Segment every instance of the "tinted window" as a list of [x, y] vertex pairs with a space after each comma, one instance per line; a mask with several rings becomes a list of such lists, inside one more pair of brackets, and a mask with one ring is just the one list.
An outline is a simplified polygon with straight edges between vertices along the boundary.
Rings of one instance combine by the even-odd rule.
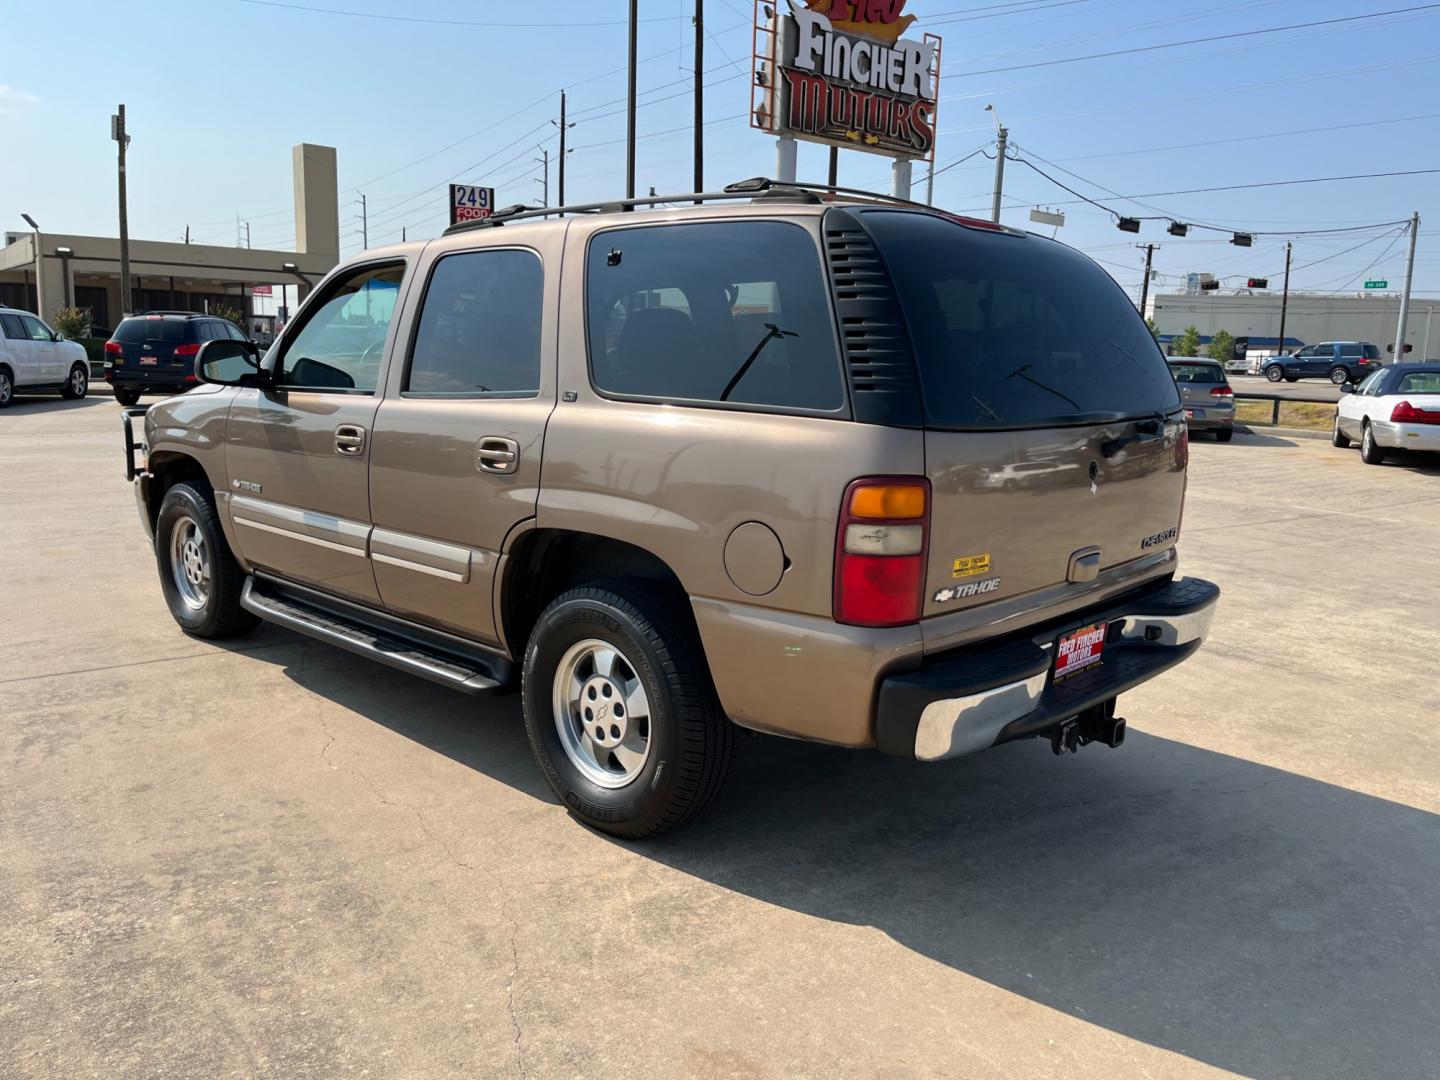
[[1225, 381], [1223, 374], [1219, 368], [1208, 364], [1180, 364], [1170, 363], [1170, 370], [1177, 383], [1198, 383], [1217, 384]]
[[403, 265], [393, 264], [356, 270], [329, 284], [325, 293], [306, 313], [305, 323], [287, 345], [280, 359], [279, 385], [302, 388], [373, 391], [376, 386], [386, 338], [404, 271]]
[[185, 341], [188, 320], [161, 316], [142, 316], [123, 320], [114, 335], [114, 340], [128, 344], [139, 344], [147, 341], [171, 344], [176, 344]]
[[501, 393], [536, 393], [540, 384], [540, 331], [543, 308], [541, 260], [529, 251], [499, 250], [449, 255], [438, 262], [427, 288], [414, 343], [406, 390], [418, 393], [454, 394]]
[[1377, 345], [1367, 343], [1363, 345], [1364, 355], [1367, 359], [1378, 359], [1380, 354]]
[[13, 340], [19, 340], [28, 338], [24, 326], [19, 317], [11, 314], [0, 315], [0, 326], [2, 326], [6, 337]]
[[21, 319], [26, 332], [25, 336], [32, 340], [48, 342], [52, 340], [52, 332], [33, 316], [24, 315]]
[[1155, 341], [1132, 303], [1107, 274], [1078, 252], [1035, 236], [1022, 237], [970, 228], [927, 213], [864, 210], [861, 217], [878, 242], [893, 275], [917, 355], [927, 418], [931, 424], [960, 427], [1050, 423], [1167, 412], [1179, 406], [1178, 392]]
[[238, 341], [248, 340], [246, 336], [239, 327], [227, 322], [224, 325], [226, 333], [230, 339]]
[[1340, 355], [1348, 357], [1363, 356], [1363, 350], [1361, 344], [1356, 344], [1342, 344], [1340, 347]]
[[599, 233], [590, 242], [587, 266], [587, 304], [590, 362], [595, 386], [603, 391], [624, 395], [833, 411], [845, 402], [835, 338], [815, 241], [803, 228], [778, 222], [749, 221], [633, 228]]

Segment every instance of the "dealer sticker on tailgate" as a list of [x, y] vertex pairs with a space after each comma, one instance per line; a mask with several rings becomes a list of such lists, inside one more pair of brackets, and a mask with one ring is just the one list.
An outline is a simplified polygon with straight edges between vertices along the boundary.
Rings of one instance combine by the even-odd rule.
[[1060, 638], [1057, 647], [1054, 674], [1057, 680], [1087, 669], [1100, 663], [1107, 629], [1106, 625], [1102, 623], [1082, 627], [1067, 634]]

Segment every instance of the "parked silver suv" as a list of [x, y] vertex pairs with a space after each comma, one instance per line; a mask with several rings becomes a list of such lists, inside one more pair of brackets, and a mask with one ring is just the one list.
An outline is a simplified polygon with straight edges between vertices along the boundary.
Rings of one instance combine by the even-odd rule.
[[734, 726], [935, 761], [1038, 735], [1060, 752], [1124, 738], [1116, 695], [1192, 655], [1205, 633], [1219, 590], [1205, 581], [1174, 579], [1189, 444], [1179, 396], [1159, 349], [1124, 292], [1084, 255], [1042, 237], [878, 197], [752, 180], [721, 193], [542, 211], [511, 210], [429, 241], [366, 252], [332, 271], [261, 360], [248, 342], [209, 342], [196, 362], [203, 386], [143, 414], [148, 459], [135, 478], [142, 519], [154, 537], [161, 584], [178, 623], [201, 637], [240, 633], [261, 617], [469, 693], [520, 687], [533, 754], [558, 797], [580, 819], [618, 836], [645, 836], [682, 822], [714, 795], [729, 764]]

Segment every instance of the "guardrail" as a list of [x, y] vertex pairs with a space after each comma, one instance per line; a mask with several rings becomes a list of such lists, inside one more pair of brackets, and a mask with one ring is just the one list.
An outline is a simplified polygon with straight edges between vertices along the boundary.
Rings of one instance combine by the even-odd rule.
[[1327, 405], [1333, 407], [1337, 405], [1336, 401], [1311, 397], [1301, 397], [1259, 393], [1247, 393], [1235, 392], [1234, 397], [1237, 404], [1243, 400], [1268, 401], [1272, 403], [1270, 426], [1278, 426], [1280, 407], [1285, 403]]

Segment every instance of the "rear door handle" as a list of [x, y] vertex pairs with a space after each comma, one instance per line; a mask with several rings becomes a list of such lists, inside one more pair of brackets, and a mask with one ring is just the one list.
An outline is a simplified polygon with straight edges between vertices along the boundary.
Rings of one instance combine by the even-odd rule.
[[361, 425], [347, 424], [341, 424], [335, 428], [335, 450], [337, 454], [344, 456], [357, 456], [363, 453], [365, 446], [365, 430]]
[[483, 437], [477, 442], [476, 457], [476, 466], [481, 472], [500, 473], [512, 473], [517, 470], [520, 456], [518, 441], [503, 437]]

